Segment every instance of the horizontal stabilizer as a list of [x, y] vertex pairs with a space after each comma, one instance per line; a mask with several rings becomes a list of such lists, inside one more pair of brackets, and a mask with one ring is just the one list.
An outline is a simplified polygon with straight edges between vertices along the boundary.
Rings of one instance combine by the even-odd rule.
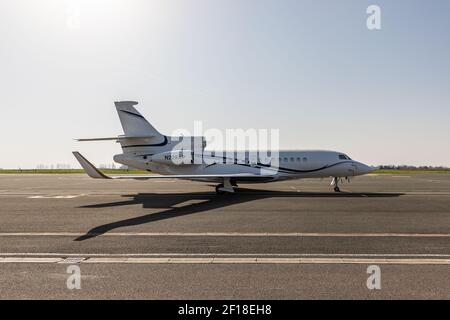
[[153, 136], [119, 136], [115, 137], [111, 137], [93, 138], [89, 138], [75, 139], [75, 140], [80, 142], [91, 141], [116, 141], [125, 140], [142, 139], [146, 139], [153, 138]]

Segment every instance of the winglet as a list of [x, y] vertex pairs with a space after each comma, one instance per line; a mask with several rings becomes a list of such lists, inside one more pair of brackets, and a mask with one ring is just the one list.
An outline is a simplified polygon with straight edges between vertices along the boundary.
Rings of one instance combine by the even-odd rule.
[[91, 178], [100, 179], [112, 179], [101, 172], [77, 151], [76, 150], [73, 154], [80, 164], [85, 171]]

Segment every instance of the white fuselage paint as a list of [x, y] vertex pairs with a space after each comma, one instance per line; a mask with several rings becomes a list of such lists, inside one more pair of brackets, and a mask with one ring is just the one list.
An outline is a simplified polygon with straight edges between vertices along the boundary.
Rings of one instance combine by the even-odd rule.
[[[115, 161], [138, 169], [151, 171], [156, 173], [168, 175], [197, 174], [202, 175], [248, 173], [259, 174], [263, 172], [274, 176], [266, 182], [290, 179], [335, 177], [351, 177], [366, 174], [374, 170], [370, 167], [347, 157], [344, 153], [332, 151], [280, 151], [274, 156], [253, 163], [244, 156], [233, 157], [225, 153], [211, 153], [207, 151], [195, 156], [204, 160], [197, 164], [176, 164], [170, 160], [162, 161], [159, 155], [168, 151], [161, 148], [148, 148], [136, 147], [126, 153], [114, 156]], [[216, 181], [216, 179], [201, 179], [205, 181]], [[249, 181], [238, 181], [244, 183]]]

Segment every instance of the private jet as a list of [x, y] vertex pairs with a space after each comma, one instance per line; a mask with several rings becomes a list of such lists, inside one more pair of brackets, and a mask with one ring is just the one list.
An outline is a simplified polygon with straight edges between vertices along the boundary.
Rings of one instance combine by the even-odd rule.
[[239, 184], [276, 182], [291, 179], [316, 178], [332, 178], [331, 184], [335, 192], [340, 192], [339, 186], [345, 178], [348, 182], [353, 177], [371, 173], [375, 168], [354, 160], [342, 152], [309, 150], [266, 152], [255, 153], [250, 151], [238, 152], [214, 152], [206, 150], [206, 141], [204, 137], [177, 136], [166, 136], [157, 131], [135, 107], [138, 103], [134, 101], [120, 101], [115, 104], [124, 134], [115, 137], [101, 138], [77, 139], [77, 141], [104, 141], [111, 140], [120, 143], [123, 153], [114, 156], [114, 161], [129, 167], [150, 172], [153, 174], [141, 175], [106, 176], [77, 151], [72, 153], [85, 171], [91, 178], [100, 179], [134, 179], [139, 180], [162, 179], [181, 179], [216, 183], [216, 194], [224, 194], [233, 193]]

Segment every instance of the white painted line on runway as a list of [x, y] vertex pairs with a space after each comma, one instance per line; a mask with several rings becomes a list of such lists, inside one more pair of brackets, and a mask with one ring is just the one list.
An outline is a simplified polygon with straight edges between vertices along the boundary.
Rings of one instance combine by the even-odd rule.
[[[450, 196], [450, 192], [442, 191], [407, 191], [389, 192], [377, 191], [386, 194], [391, 194], [396, 195], [400, 192], [402, 197], [409, 196]], [[53, 199], [53, 197], [44, 195], [40, 193], [24, 193], [12, 192], [10, 193], [6, 192], [4, 193], [0, 193], [0, 196], [7, 196], [11, 197], [16, 196], [27, 196], [34, 195], [41, 196], [40, 199]], [[119, 197], [123, 196], [123, 193], [104, 193], [93, 191], [93, 193], [85, 194], [83, 196], [98, 197]], [[351, 195], [353, 194], [361, 196], [361, 197], [370, 198], [370, 194], [376, 195], [377, 192], [367, 191], [366, 194], [363, 192], [357, 192], [355, 193], [349, 192], [341, 194], [344, 199], [346, 195]], [[320, 191], [310, 191], [304, 191], [304, 197], [308, 198], [308, 193], [315, 194], [322, 193], [326, 196], [329, 194], [334, 196], [337, 198], [341, 197], [337, 194], [328, 192]], [[263, 195], [267, 192], [265, 190], [261, 190], [261, 192], [246, 192], [242, 195]], [[171, 193], [178, 193], [181, 195], [187, 190], [183, 189], [170, 189]], [[205, 191], [197, 193], [198, 195], [211, 196], [212, 192]], [[153, 194], [160, 196], [165, 196], [163, 195], [171, 196], [172, 194], [168, 195], [163, 192]], [[279, 198], [283, 196], [283, 191], [278, 191], [280, 192], [280, 196], [273, 195], [272, 198]], [[288, 190], [284, 192], [289, 195], [292, 191]], [[301, 193], [303, 192], [297, 188], [296, 193]], [[133, 192], [137, 194], [137, 191]]]
[[[140, 258], [110, 257], [108, 258], [98, 258], [80, 259], [75, 263], [86, 264], [144, 264], [340, 264], [373, 264], [380, 265], [384, 264], [397, 265], [450, 265], [450, 259], [430, 259], [418, 258], [414, 259], [368, 258], [275, 258], [253, 257], [241, 258], [237, 257], [227, 258], [220, 258], [216, 257], [206, 258], [194, 258], [190, 257], [176, 258], [172, 257], [162, 258], [154, 258], [142, 257]], [[61, 263], [65, 260], [62, 258], [52, 258], [6, 257], [8, 258], [0, 257], [0, 263]]]
[[79, 256], [69, 257], [64, 259], [60, 261], [58, 261], [58, 263], [65, 264], [75, 264], [80, 263], [86, 259], [85, 257], [81, 257], [78, 255]]
[[11, 192], [4, 193], [0, 193], [1, 196], [25, 196], [38, 195], [41, 193], [36, 192], [32, 192], [20, 193], [14, 192], [14, 194], [11, 190]]
[[30, 199], [71, 199], [81, 197], [86, 195], [84, 194], [80, 194], [76, 195], [57, 195], [45, 196], [41, 195], [28, 197]]
[[64, 260], [62, 258], [42, 257], [0, 257], [0, 263], [57, 263], [62, 260]]
[[253, 257], [259, 256], [264, 257], [328, 257], [334, 258], [339, 257], [403, 257], [442, 258], [450, 258], [450, 254], [432, 254], [410, 253], [406, 254], [398, 253], [346, 253], [338, 254], [316, 253], [53, 253], [26, 253], [15, 252], [11, 253], [0, 253], [0, 257], [64, 257], [69, 260], [71, 256], [76, 259], [80, 259], [80, 257], [139, 257], [175, 257], [179, 256], [186, 257]]
[[[113, 232], [109, 233], [100, 234], [92, 233], [91, 235], [114, 237], [395, 237], [418, 238], [445, 238], [450, 237], [450, 233], [294, 233], [277, 233], [269, 232], [267, 233], [255, 232], [182, 232]], [[72, 237], [85, 235], [85, 233], [73, 232], [12, 232], [10, 233], [0, 233], [0, 237], [47, 237], [70, 236]]]
[[192, 205], [200, 204], [201, 203], [205, 203], [209, 201], [207, 200], [196, 199], [193, 199], [189, 200], [175, 204], [170, 207], [175, 208], [181, 208], [185, 206]]

